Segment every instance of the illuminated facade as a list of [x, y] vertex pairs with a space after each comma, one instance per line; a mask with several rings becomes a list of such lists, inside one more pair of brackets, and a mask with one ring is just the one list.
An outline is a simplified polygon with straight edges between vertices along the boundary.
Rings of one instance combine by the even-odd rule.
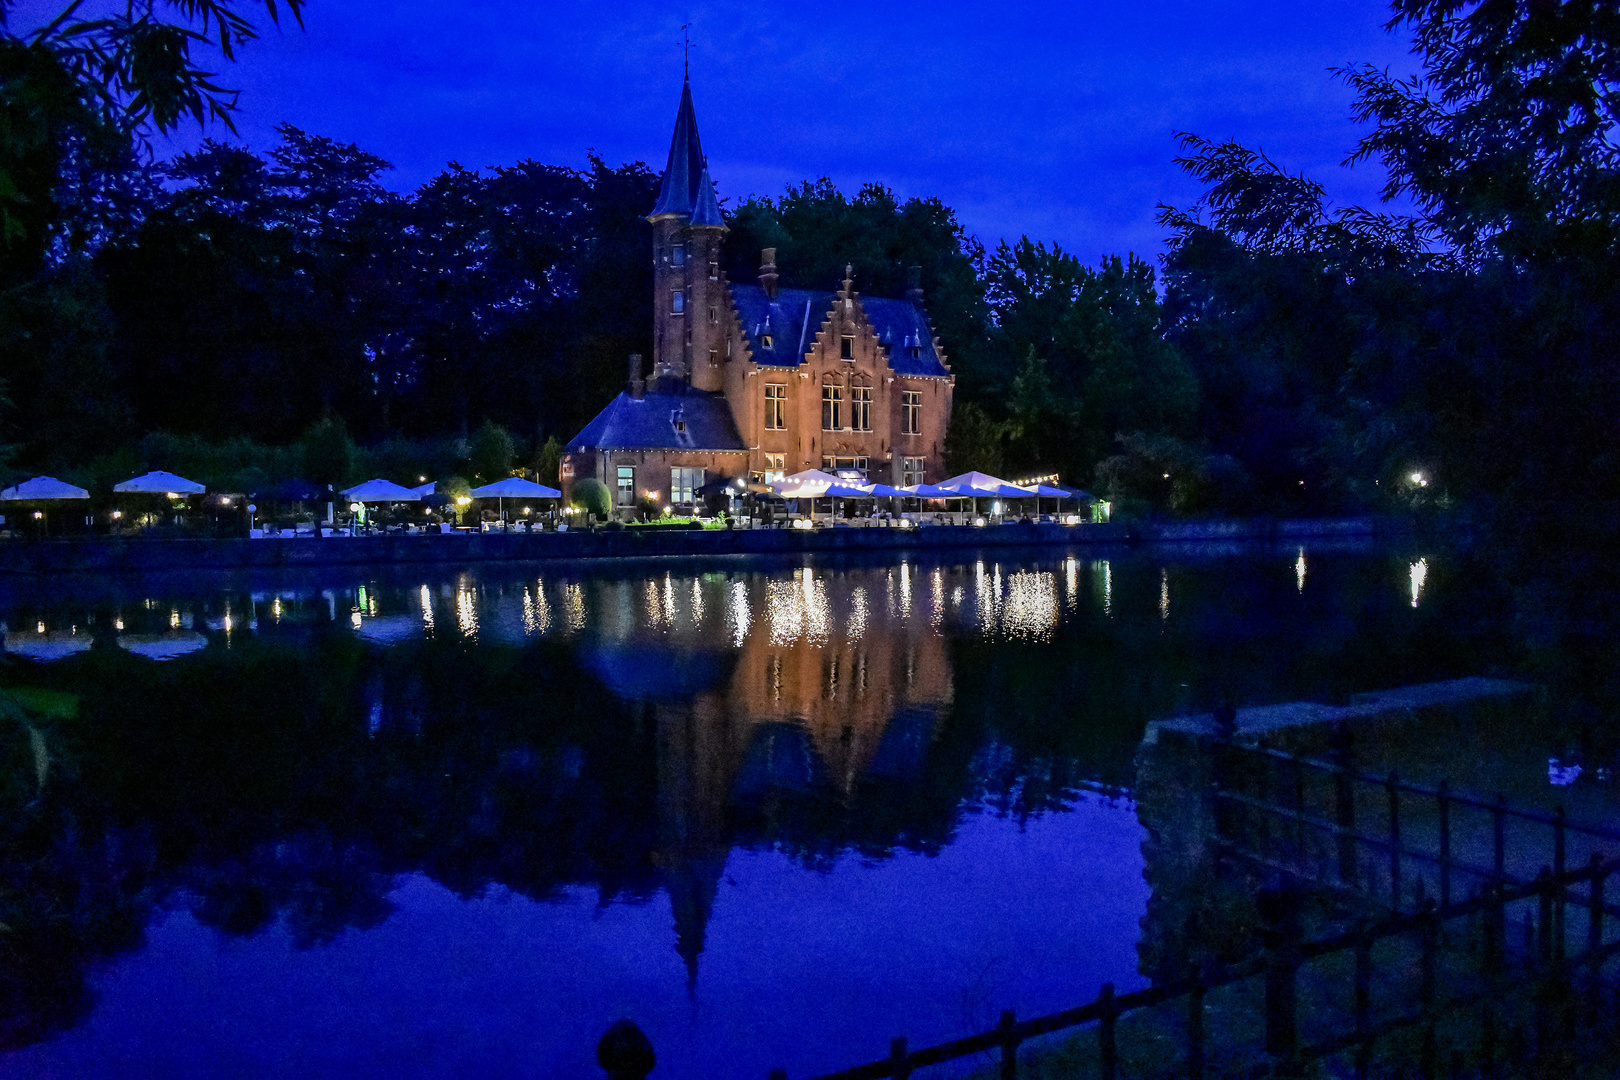
[[595, 477], [609, 487], [616, 507], [628, 508], [646, 500], [681, 509], [698, 504], [704, 484], [723, 478], [774, 479], [809, 468], [858, 472], [871, 481], [902, 485], [943, 479], [943, 441], [951, 413], [954, 377], [927, 320], [917, 267], [905, 299], [862, 297], [851, 266], [836, 291], [780, 289], [774, 249], [763, 250], [757, 284], [732, 283], [721, 269], [724, 225], [699, 140], [689, 83], [683, 91], [660, 195], [652, 211], [655, 315], [653, 371], [645, 377], [640, 356], [632, 356], [627, 388], [566, 445], [560, 474], [566, 492], [578, 477]]

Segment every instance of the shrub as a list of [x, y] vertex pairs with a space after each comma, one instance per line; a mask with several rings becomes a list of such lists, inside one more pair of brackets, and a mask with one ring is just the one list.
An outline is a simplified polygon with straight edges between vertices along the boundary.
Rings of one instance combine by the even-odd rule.
[[611, 504], [610, 493], [606, 485], [596, 479], [588, 477], [574, 481], [570, 489], [570, 504], [583, 509], [599, 520], [605, 520], [611, 515]]

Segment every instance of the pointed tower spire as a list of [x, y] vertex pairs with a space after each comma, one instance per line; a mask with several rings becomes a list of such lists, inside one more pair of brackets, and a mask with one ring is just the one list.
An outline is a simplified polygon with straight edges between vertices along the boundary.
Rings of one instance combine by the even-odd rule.
[[688, 77], [684, 82], [667, 163], [656, 204], [649, 216], [649, 221], [672, 215], [690, 216], [697, 206], [704, 181], [705, 160], [701, 146]]

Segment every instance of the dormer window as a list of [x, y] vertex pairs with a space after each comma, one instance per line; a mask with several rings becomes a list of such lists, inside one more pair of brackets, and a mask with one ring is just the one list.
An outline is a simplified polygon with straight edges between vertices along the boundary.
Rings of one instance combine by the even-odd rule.
[[684, 266], [685, 260], [685, 249], [684, 245], [674, 245], [671, 250], [672, 264], [677, 267]]
[[913, 358], [920, 358], [920, 345], [913, 344], [910, 348], [910, 356]]
[[851, 335], [842, 335], [840, 341], [840, 359], [845, 360], [854, 360], [854, 337]]
[[773, 350], [773, 335], [769, 333], [765, 333], [761, 335], [761, 345], [764, 350]]

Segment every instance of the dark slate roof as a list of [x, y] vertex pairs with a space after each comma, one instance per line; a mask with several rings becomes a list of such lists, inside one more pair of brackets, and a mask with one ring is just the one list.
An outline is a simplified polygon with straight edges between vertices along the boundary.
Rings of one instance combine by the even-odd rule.
[[[698, 209], [706, 193], [709, 202], [714, 202], [712, 186], [707, 174], [693, 106], [689, 81], [684, 83], [667, 163], [656, 204], [649, 216], [653, 218], [668, 214], [691, 216]], [[718, 219], [717, 204], [713, 211]]]
[[715, 227], [723, 229], [727, 228], [717, 202], [709, 172], [705, 163], [701, 173], [697, 198], [689, 224], [698, 227]]
[[[798, 366], [837, 298], [835, 292], [782, 289], [772, 301], [758, 285], [733, 285], [730, 290], [756, 363], [777, 366]], [[889, 362], [896, 374], [941, 377], [950, 375], [936, 350], [924, 313], [908, 301], [883, 298], [859, 297], [859, 302], [887, 354]], [[772, 348], [766, 349], [762, 340], [767, 333], [772, 337]]]
[[[745, 450], [724, 395], [704, 392], [678, 383], [634, 399], [623, 391], [569, 442], [566, 449], [660, 449]], [[677, 420], [684, 425], [684, 431], [677, 427]]]

